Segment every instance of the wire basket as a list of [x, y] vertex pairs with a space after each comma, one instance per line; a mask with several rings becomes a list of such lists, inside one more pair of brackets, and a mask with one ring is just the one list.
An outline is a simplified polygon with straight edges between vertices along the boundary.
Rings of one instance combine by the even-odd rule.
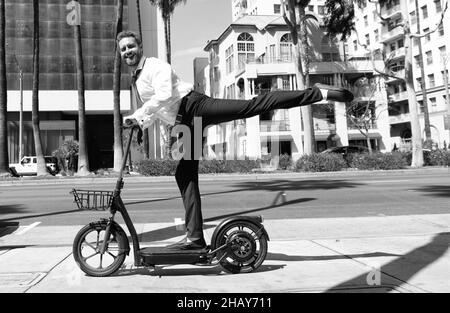
[[109, 191], [102, 191], [82, 190], [78, 190], [74, 189], [70, 192], [74, 197], [74, 201], [77, 205], [80, 210], [90, 210], [101, 211], [109, 209], [112, 203], [113, 196], [113, 192]]

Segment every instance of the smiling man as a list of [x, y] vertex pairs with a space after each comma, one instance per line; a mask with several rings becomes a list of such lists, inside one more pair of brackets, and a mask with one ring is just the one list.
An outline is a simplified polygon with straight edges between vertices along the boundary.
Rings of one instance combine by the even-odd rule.
[[[148, 58], [143, 55], [142, 43], [138, 34], [128, 31], [118, 33], [117, 40], [119, 49], [122, 59], [133, 70], [132, 85], [139, 108], [131, 115], [124, 118], [124, 124], [128, 126], [137, 125], [142, 129], [148, 128], [157, 118], [166, 124], [175, 125], [182, 124], [190, 129], [191, 141], [202, 140], [202, 138], [194, 138], [194, 120], [201, 118], [203, 128], [212, 125], [239, 119], [244, 119], [278, 109], [285, 109], [312, 104], [324, 100], [330, 100], [342, 102], [349, 102], [353, 100], [353, 94], [345, 89], [318, 84], [305, 90], [281, 91], [275, 91], [247, 100], [215, 99], [194, 91], [191, 84], [183, 82], [176, 74], [169, 64], [156, 58]], [[199, 160], [192, 155], [183, 157], [179, 162], [176, 171], [175, 178], [182, 196], [183, 203], [186, 211], [185, 220], [187, 234], [184, 240], [168, 247], [175, 249], [202, 249], [207, 246], [203, 236], [203, 223], [198, 178], [198, 170]], [[190, 145], [195, 148], [195, 143]], [[193, 148], [190, 153], [195, 153]]]

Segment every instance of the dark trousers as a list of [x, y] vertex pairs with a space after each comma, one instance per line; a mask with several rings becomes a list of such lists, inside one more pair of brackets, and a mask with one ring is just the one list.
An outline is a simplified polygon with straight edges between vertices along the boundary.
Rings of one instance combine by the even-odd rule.
[[[234, 120], [248, 118], [274, 110], [281, 109], [287, 109], [300, 106], [308, 105], [322, 100], [322, 94], [318, 88], [314, 87], [305, 90], [297, 91], [274, 91], [267, 94], [256, 97], [250, 100], [213, 99], [197, 92], [192, 92], [183, 98], [179, 113], [182, 117], [180, 123], [190, 127], [191, 131], [191, 139], [194, 140], [193, 123], [195, 117], [201, 117], [203, 129], [209, 125], [217, 124]], [[176, 170], [175, 178], [181, 193], [182, 199], [185, 209], [185, 221], [188, 238], [195, 240], [203, 237], [203, 221], [201, 209], [201, 203], [198, 179], [198, 171], [199, 161], [192, 155], [190, 159], [181, 159]], [[190, 147], [194, 147], [193, 143]]]

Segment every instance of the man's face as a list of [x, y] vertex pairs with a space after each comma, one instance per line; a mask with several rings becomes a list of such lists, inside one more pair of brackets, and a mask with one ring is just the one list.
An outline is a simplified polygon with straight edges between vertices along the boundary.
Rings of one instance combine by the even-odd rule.
[[125, 37], [120, 40], [118, 45], [122, 60], [129, 66], [137, 66], [142, 56], [142, 50], [137, 43], [134, 37]]

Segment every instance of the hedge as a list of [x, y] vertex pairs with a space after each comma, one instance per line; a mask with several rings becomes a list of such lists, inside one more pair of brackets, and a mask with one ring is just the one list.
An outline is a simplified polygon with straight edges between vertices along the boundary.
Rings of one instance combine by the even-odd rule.
[[347, 163], [341, 154], [327, 153], [314, 153], [310, 155], [304, 155], [296, 162], [295, 169], [296, 171], [311, 172], [322, 172], [339, 171], [343, 169], [347, 168]]
[[398, 152], [388, 153], [379, 153], [367, 154], [351, 154], [348, 158], [349, 167], [354, 168], [361, 170], [387, 170], [402, 169], [408, 166], [408, 164], [403, 154]]

